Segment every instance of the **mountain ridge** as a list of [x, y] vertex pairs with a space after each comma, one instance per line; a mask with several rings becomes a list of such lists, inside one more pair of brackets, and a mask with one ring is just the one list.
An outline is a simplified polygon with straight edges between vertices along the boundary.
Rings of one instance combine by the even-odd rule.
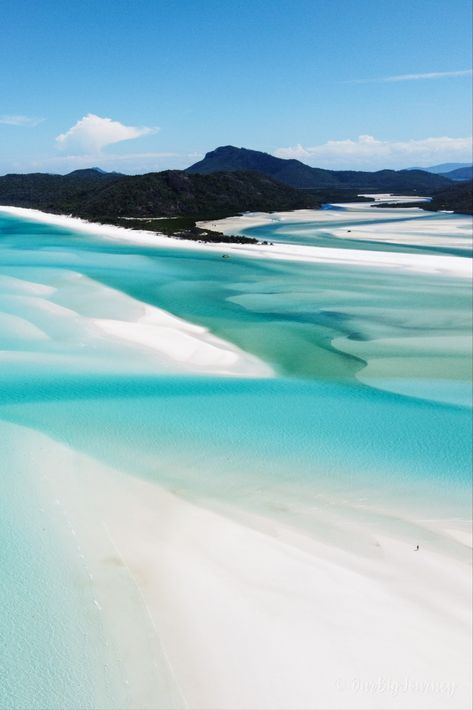
[[421, 170], [432, 173], [445, 175], [454, 170], [465, 168], [471, 168], [473, 165], [473, 161], [468, 163], [469, 162], [460, 163], [452, 162], [444, 163], [426, 167], [421, 167], [417, 166], [408, 168], [408, 170]]
[[443, 173], [443, 175], [453, 181], [462, 181], [469, 180], [473, 179], [473, 166], [467, 166], [465, 167], [457, 168], [446, 173]]
[[230, 172], [240, 170], [257, 172], [295, 188], [304, 189], [347, 188], [369, 190], [408, 190], [420, 191], [440, 189], [449, 186], [450, 179], [421, 170], [405, 170], [401, 171], [385, 170], [371, 172], [363, 171], [336, 171], [313, 167], [294, 159], [279, 158], [263, 152], [227, 145], [208, 152], [202, 160], [188, 167], [185, 171], [192, 174], [209, 174], [217, 172]]

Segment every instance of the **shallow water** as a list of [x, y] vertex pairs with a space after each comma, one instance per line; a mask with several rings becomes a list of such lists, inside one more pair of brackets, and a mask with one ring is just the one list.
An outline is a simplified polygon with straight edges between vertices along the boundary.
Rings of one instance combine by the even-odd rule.
[[390, 252], [422, 254], [444, 254], [471, 257], [471, 227], [469, 218], [453, 214], [428, 212], [417, 209], [394, 209], [365, 206], [361, 204], [354, 206], [346, 205], [330, 205], [317, 213], [313, 222], [308, 219], [292, 221], [288, 219], [280, 222], [275, 218], [271, 223], [238, 230], [241, 234], [275, 242], [347, 249], [385, 251], [388, 243]]
[[[90, 589], [78, 580], [57, 525], [45, 525], [41, 489], [22, 457], [41, 456], [41, 452], [21, 452], [21, 441], [9, 441], [9, 422], [35, 430], [126, 473], [160, 483], [181, 496], [237, 514], [239, 510], [277, 517], [334, 545], [357, 547], [358, 542], [332, 522], [335, 516], [361, 517], [413, 539], [432, 533], [422, 528], [422, 519], [464, 520], [469, 514], [471, 408], [465, 406], [470, 388], [470, 283], [451, 277], [332, 264], [304, 264], [237, 257], [222, 260], [219, 250], [200, 251], [132, 245], [11, 217], [0, 216], [0, 417], [2, 457], [1, 531], [0, 618], [10, 640], [0, 680], [1, 707], [125, 707], [128, 701], [120, 679], [122, 668], [90, 608]], [[180, 375], [148, 349], [98, 334], [90, 318], [138, 318], [139, 301], [158, 307], [208, 328], [215, 334], [270, 363], [277, 375], [269, 380]], [[306, 239], [312, 225], [283, 225], [291, 240]], [[281, 238], [280, 227], [265, 228], [265, 237]], [[163, 690], [163, 707], [176, 701]], [[442, 218], [429, 215], [426, 228]]]

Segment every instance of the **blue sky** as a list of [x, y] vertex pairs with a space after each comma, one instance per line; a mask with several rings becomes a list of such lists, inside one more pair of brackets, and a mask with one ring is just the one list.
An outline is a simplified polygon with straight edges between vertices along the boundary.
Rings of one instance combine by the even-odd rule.
[[217, 145], [233, 144], [298, 158], [321, 167], [371, 169], [433, 164], [448, 161], [466, 162], [471, 159], [471, 0], [164, 0], [6, 0], [2, 5], [2, 33], [0, 47], [0, 172], [41, 170], [58, 173], [90, 165], [132, 173], [186, 166]]

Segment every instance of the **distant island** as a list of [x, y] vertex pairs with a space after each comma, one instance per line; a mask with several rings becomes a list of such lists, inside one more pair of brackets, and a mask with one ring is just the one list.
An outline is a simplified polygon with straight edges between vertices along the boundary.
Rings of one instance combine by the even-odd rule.
[[202, 241], [236, 241], [252, 243], [254, 239], [247, 237], [230, 237], [217, 233], [209, 233], [196, 226], [197, 221], [217, 219], [245, 212], [265, 212], [320, 208], [324, 203], [360, 201], [359, 192], [390, 192], [414, 196], [432, 196], [431, 204], [418, 204], [425, 209], [445, 209], [471, 214], [471, 183], [454, 182], [444, 175], [418, 170], [383, 170], [375, 172], [334, 171], [311, 167], [297, 160], [286, 160], [256, 151], [226, 145], [208, 153], [204, 159], [184, 170], [170, 170], [133, 176], [105, 172], [98, 168], [79, 170], [63, 175], [37, 173], [27, 174], [10, 174], [0, 177], [0, 204], [37, 209], [45, 212], [70, 215], [97, 222], [153, 231], [180, 238]]

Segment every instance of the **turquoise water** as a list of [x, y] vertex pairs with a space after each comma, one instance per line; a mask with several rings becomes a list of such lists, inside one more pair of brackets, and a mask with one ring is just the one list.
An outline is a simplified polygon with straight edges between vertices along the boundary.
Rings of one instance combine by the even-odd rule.
[[[441, 518], [462, 519], [469, 517], [471, 408], [463, 405], [470, 387], [470, 284], [459, 278], [324, 264], [320, 265], [233, 257], [223, 261], [218, 250], [199, 251], [132, 245], [0, 215], [0, 426], [2, 455], [0, 621], [6, 633], [0, 666], [0, 706], [7, 708], [127, 707], [127, 697], [117, 679], [123, 670], [107, 644], [107, 632], [85, 608], [91, 592], [78, 578], [57, 525], [46, 525], [38, 504], [39, 489], [32, 468], [22, 464], [21, 440], [11, 442], [8, 426], [14, 423], [35, 430], [128, 474], [158, 482], [183, 497], [230, 511], [247, 510], [285, 520], [302, 529], [314, 531], [331, 544], [346, 544], [339, 531], [320, 525], [318, 513], [329, 510], [399, 525], [401, 519]], [[271, 364], [277, 376], [264, 380], [169, 374], [154, 367], [152, 354], [96, 334], [87, 319], [114, 317], [120, 293], [210, 328], [212, 332]], [[392, 380], [398, 383], [416, 397], [393, 392]], [[115, 299], [104, 296], [103, 285], [119, 292]], [[122, 301], [130, 318], [134, 307]], [[91, 280], [82, 285], [80, 274]]]
[[[241, 229], [239, 233], [262, 240], [292, 244], [297, 244], [335, 248], [377, 251], [385, 251], [388, 245], [380, 239], [376, 240], [376, 230], [367, 241], [355, 237], [357, 233], [369, 232], [378, 225], [391, 231], [393, 235], [389, 243], [389, 251], [418, 254], [444, 254], [471, 257], [471, 229], [464, 227], [465, 218], [454, 214], [440, 214], [411, 210], [374, 208], [358, 211], [345, 206], [330, 206], [319, 214], [317, 221], [291, 221], [277, 222]], [[405, 234], [415, 226], [415, 238], [407, 240]], [[323, 219], [323, 212], [331, 218]], [[424, 242], [427, 236], [429, 243]]]
[[38, 482], [22, 458], [25, 441], [13, 439], [11, 432], [0, 424], [1, 496], [0, 511], [0, 617], [1, 635], [0, 658], [0, 707], [5, 708], [74, 708], [123, 707], [128, 701], [119, 679], [124, 670], [107, 643], [107, 637], [93, 603], [93, 594], [90, 583], [72, 559], [68, 544], [63, 542], [64, 526], [59, 514], [52, 515], [40, 498]]

